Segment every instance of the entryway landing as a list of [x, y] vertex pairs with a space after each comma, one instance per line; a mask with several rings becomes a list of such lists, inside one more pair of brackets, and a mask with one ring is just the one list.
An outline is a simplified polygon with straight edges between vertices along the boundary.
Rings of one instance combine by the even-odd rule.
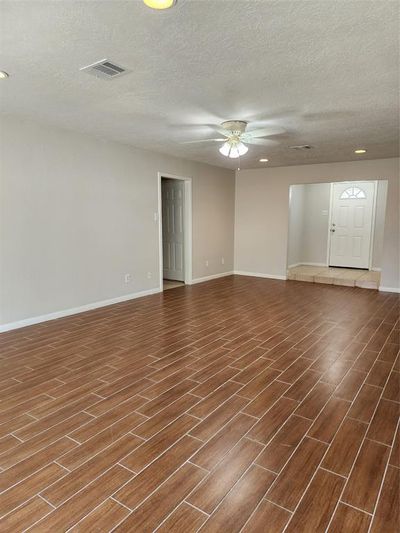
[[304, 265], [300, 265], [289, 268], [287, 274], [289, 280], [293, 280], [318, 283], [373, 289], [378, 289], [380, 284], [380, 272], [354, 269], [347, 268], [323, 267]]
[[185, 285], [184, 282], [178, 281], [168, 280], [164, 279], [163, 282], [163, 290], [167, 290], [175, 288], [184, 286]]

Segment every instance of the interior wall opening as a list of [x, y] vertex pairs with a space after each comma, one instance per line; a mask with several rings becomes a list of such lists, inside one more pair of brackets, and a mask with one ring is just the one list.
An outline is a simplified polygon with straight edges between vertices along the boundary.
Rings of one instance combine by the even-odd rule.
[[159, 219], [160, 223], [160, 285], [163, 290], [174, 289], [191, 282], [191, 183], [189, 179], [162, 174], [159, 175], [160, 207]]
[[387, 180], [365, 181], [356, 180], [351, 182], [340, 182], [291, 185], [289, 192], [289, 212], [287, 266], [287, 277], [294, 280], [368, 288], [379, 288], [383, 245], [387, 191]]

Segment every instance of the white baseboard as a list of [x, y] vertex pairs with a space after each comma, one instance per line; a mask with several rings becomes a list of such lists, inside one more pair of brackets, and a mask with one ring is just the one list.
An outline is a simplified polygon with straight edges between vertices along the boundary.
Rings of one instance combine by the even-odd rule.
[[154, 294], [161, 292], [160, 287], [156, 288], [129, 294], [101, 301], [95, 302], [81, 306], [67, 309], [39, 316], [29, 318], [18, 321], [0, 325], [0, 333], [40, 323], [68, 316], [73, 315], [118, 303]]
[[291, 264], [286, 267], [289, 268], [293, 268], [299, 266], [303, 265], [301, 264], [303, 263], [293, 263], [295, 264]]
[[371, 269], [369, 270], [374, 271], [380, 272], [383, 270], [379, 267], [371, 267]]
[[287, 277], [283, 275], [275, 275], [271, 274], [259, 273], [244, 271], [234, 271], [233, 273], [236, 275], [240, 275], [254, 277], [258, 277], [270, 279], [285, 280], [287, 279]]
[[207, 276], [199, 278], [193, 278], [190, 284], [195, 284], [205, 282], [211, 280], [228, 276], [232, 275], [235, 273], [233, 271], [229, 271], [229, 272], [220, 273]]
[[400, 288], [394, 288], [382, 286], [380, 286], [379, 289], [379, 291], [385, 292], [400, 293]]

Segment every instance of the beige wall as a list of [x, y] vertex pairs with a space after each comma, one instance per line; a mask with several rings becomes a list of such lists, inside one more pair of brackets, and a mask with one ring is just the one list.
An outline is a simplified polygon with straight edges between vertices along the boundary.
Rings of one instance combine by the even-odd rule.
[[[1, 185], [0, 226], [1, 230], [0, 267], [0, 325], [155, 288], [159, 281], [158, 226], [153, 217], [158, 210], [157, 171], [193, 178], [193, 279], [233, 270], [234, 191], [235, 181], [232, 171], [136, 149], [126, 145], [101, 140], [94, 137], [6, 116], [0, 123], [1, 141]], [[132, 283], [124, 284], [124, 273], [132, 273]]]
[[235, 230], [235, 270], [274, 276], [285, 276], [287, 259], [289, 212], [289, 188], [291, 184], [322, 183], [337, 181], [384, 179], [388, 181], [387, 203], [381, 259], [382, 275], [381, 285], [388, 288], [400, 289], [399, 270], [399, 159], [387, 159], [271, 168], [267, 169], [243, 170], [236, 174]]

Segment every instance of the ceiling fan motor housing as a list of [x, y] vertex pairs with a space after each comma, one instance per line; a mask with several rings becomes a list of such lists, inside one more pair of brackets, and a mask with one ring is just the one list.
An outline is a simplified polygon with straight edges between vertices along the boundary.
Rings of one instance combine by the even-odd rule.
[[244, 133], [246, 129], [248, 123], [246, 121], [236, 120], [230, 120], [222, 123], [221, 126], [225, 129], [231, 132], [236, 135], [240, 135]]

